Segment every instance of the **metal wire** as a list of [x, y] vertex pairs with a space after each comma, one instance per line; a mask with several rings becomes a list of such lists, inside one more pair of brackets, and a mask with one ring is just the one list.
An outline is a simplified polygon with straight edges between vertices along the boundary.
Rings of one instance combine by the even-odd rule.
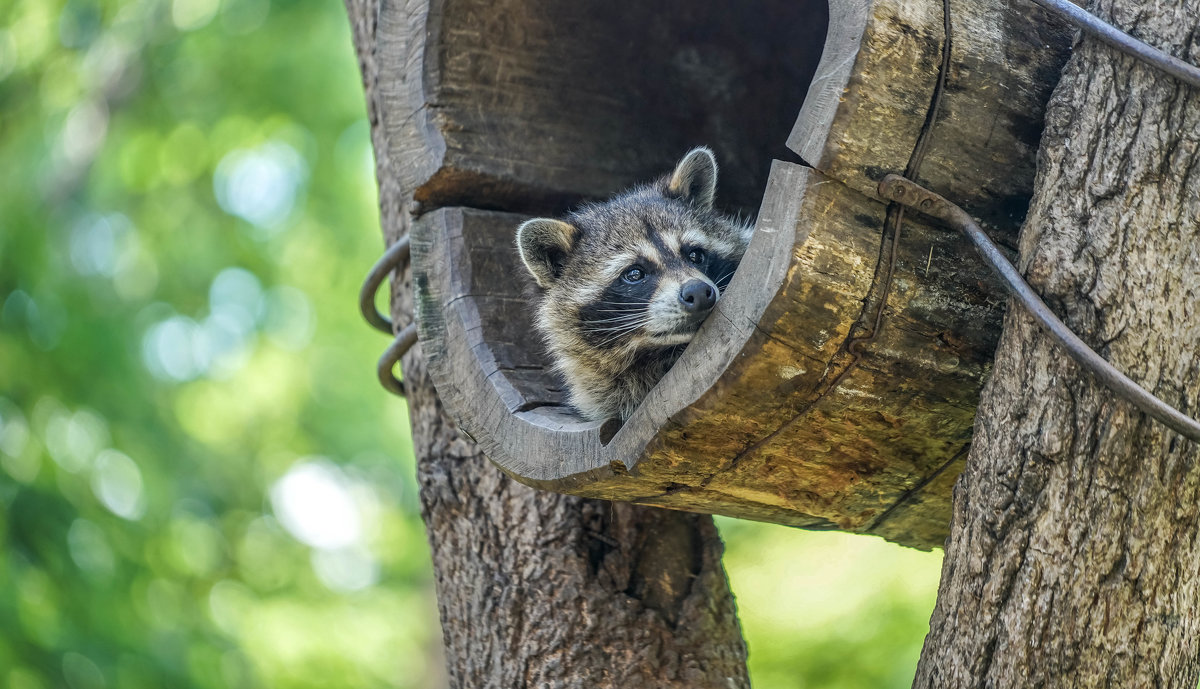
[[881, 182], [878, 189], [881, 197], [903, 204], [939, 220], [961, 231], [970, 239], [989, 266], [999, 275], [1007, 288], [1042, 326], [1075, 360], [1119, 396], [1135, 405], [1139, 409], [1194, 442], [1200, 442], [1200, 422], [1189, 417], [1152, 394], [1112, 366], [1071, 331], [1046, 305], [976, 222], [963, 210], [946, 199], [899, 175], [889, 174]]
[[360, 311], [366, 321], [378, 330], [389, 335], [393, 334], [393, 323], [388, 317], [379, 312], [375, 305], [376, 295], [385, 278], [410, 256], [410, 240], [406, 234], [390, 247], [371, 268], [360, 289], [359, 298]]
[[[406, 234], [392, 245], [371, 268], [362, 285], [359, 295], [359, 306], [361, 314], [368, 323], [380, 331], [392, 335], [394, 326], [391, 319], [379, 312], [375, 305], [376, 295], [385, 278], [410, 257], [410, 239]], [[406, 396], [406, 391], [402, 381], [394, 374], [394, 368], [401, 358], [417, 342], [417, 329], [415, 323], [410, 323], [397, 334], [391, 344], [385, 351], [377, 363], [377, 376], [384, 388], [393, 393], [402, 397]]]
[[385, 389], [401, 397], [406, 397], [406, 392], [403, 382], [395, 376], [394, 367], [402, 357], [417, 342], [417, 328], [415, 323], [405, 327], [396, 337], [380, 358], [377, 365], [377, 371], [378, 379]]
[[1183, 61], [1137, 39], [1105, 22], [1089, 12], [1066, 0], [1032, 0], [1037, 4], [1061, 17], [1073, 25], [1115, 48], [1149, 64], [1192, 86], [1200, 88], [1200, 68]]

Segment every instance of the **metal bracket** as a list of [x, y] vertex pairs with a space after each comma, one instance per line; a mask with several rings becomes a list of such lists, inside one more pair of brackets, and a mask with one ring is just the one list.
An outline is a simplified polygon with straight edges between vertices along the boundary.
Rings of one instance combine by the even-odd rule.
[[1101, 41], [1166, 73], [1192, 86], [1200, 88], [1200, 68], [1190, 64], [1143, 42], [1116, 28], [1067, 0], [1032, 0], [1037, 4], [1054, 13], [1076, 27], [1094, 36]]
[[360, 289], [358, 302], [360, 311], [366, 321], [378, 330], [389, 335], [394, 334], [394, 327], [391, 319], [379, 312], [375, 305], [376, 294], [385, 278], [405, 261], [410, 256], [410, 238], [406, 235], [391, 246], [371, 268]]
[[969, 238], [985, 261], [999, 276], [1007, 289], [1015, 296], [1052, 338], [1056, 340], [1071, 357], [1120, 397], [1132, 403], [1139, 409], [1194, 442], [1200, 442], [1200, 422], [1189, 417], [1146, 390], [1110, 364], [1086, 344], [1055, 315], [969, 214], [943, 197], [899, 175], [889, 173], [879, 184], [878, 190], [881, 197], [907, 206], [959, 230]]

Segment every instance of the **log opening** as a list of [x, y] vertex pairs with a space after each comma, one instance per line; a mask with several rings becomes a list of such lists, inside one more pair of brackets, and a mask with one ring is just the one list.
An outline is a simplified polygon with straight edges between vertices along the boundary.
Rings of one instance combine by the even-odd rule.
[[[455, 84], [434, 101], [449, 100], [451, 108], [438, 108], [464, 135], [452, 144], [462, 155], [419, 187], [415, 196], [425, 209], [460, 207], [554, 215], [581, 201], [604, 198], [617, 190], [664, 175], [683, 152], [700, 143], [714, 148], [720, 164], [718, 202], [726, 211], [752, 217], [758, 212], [772, 159], [794, 156], [785, 146], [822, 53], [829, 14], [826, 1], [754, 0], [732, 8], [728, 3], [687, 0], [622, 6], [619, 12], [604, 2], [559, 3], [536, 0], [490, 4], [486, 18], [468, 10], [485, 10], [470, 3], [447, 3], [437, 22], [443, 37], [430, 78]], [[470, 296], [478, 328], [471, 345], [478, 356], [494, 361], [493, 383], [511, 412], [523, 412], [540, 424], [570, 423], [572, 414], [533, 327], [523, 267], [511, 246], [519, 216], [503, 221], [483, 223], [457, 237], [462, 252], [456, 265], [463, 283], [454, 294]], [[482, 101], [474, 111], [454, 109], [458, 98]]]

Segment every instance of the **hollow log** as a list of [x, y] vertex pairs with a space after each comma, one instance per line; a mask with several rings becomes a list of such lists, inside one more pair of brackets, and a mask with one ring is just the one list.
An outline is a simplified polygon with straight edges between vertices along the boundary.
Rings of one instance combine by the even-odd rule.
[[[384, 129], [415, 200], [411, 221], [413, 276], [422, 349], [439, 394], [458, 423], [505, 472], [526, 484], [574, 494], [819, 528], [871, 533], [920, 548], [939, 546], [947, 534], [951, 488], [970, 442], [974, 413], [1000, 328], [1004, 300], [999, 289], [957, 235], [903, 216], [875, 197], [875, 184], [887, 172], [902, 172], [965, 206], [1011, 247], [1028, 203], [1043, 108], [1069, 48], [1068, 31], [1033, 7], [974, 2], [898, 0], [792, 3], [764, 0], [724, 10], [676, 2], [621, 9], [597, 3], [503, 2], [434, 2], [427, 13], [384, 9], [380, 22], [403, 22], [412, 41], [384, 71], [404, 76], [385, 87]], [[584, 423], [567, 406], [533, 330], [512, 242], [514, 227], [527, 216], [552, 214], [662, 173], [688, 146], [712, 145], [722, 163], [721, 199], [732, 211], [757, 209], [756, 237], [729, 289], [684, 355], [628, 420]], [[778, 161], [784, 141], [803, 162]]]

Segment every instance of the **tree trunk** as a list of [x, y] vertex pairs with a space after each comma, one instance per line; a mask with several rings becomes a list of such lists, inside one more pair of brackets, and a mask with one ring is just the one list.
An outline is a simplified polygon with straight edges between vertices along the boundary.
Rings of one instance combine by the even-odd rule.
[[[469, 688], [594, 687], [748, 687], [745, 649], [721, 561], [722, 545], [711, 517], [536, 492], [502, 475], [455, 426], [443, 411], [425, 369], [418, 346], [403, 359], [423, 510], [433, 554], [435, 579], [451, 686]], [[346, 0], [366, 90], [380, 189], [381, 219], [386, 237], [393, 241], [407, 230], [413, 190], [401, 184], [404, 161], [395, 156], [380, 119], [380, 84], [398, 76], [379, 73], [377, 58], [385, 51], [404, 51], [405, 36], [380, 34], [378, 0]], [[393, 312], [402, 324], [412, 308], [408, 276], [393, 292]]]
[[[1200, 449], [1120, 400], [1080, 371], [1015, 303], [1008, 313], [991, 380], [982, 395], [968, 464], [955, 490], [954, 512], [939, 594], [914, 687], [1196, 687], [1200, 664]], [[1091, 346], [1148, 389], [1193, 417], [1200, 406], [1200, 93], [1091, 39], [1084, 39], [1069, 62], [1049, 106], [1032, 206], [1020, 242], [1021, 265], [1033, 287]], [[1109, 22], [1160, 48], [1196, 63], [1200, 52], [1200, 0], [1152, 2], [1112, 0], [1092, 9]]]

